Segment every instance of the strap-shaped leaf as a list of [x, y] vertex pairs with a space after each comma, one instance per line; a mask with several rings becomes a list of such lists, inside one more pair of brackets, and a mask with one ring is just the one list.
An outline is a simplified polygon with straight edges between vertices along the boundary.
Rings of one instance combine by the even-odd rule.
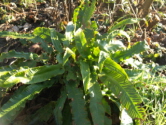
[[87, 43], [85, 35], [82, 29], [80, 27], [75, 33], [74, 35], [75, 43], [79, 53], [80, 53], [81, 56], [86, 57], [88, 56], [86, 55], [90, 54], [86, 52], [88, 52], [88, 48], [86, 46]]
[[62, 112], [67, 96], [67, 94], [65, 90], [62, 90], [61, 95], [57, 102], [56, 103], [54, 111], [54, 115], [55, 119], [57, 125], [62, 125], [63, 122], [62, 119], [63, 121]]
[[109, 58], [108, 57], [104, 64], [103, 73], [106, 76], [101, 79], [114, 94], [118, 97], [119, 97], [120, 101], [122, 104], [126, 109], [129, 114], [132, 118], [142, 118], [144, 113], [144, 110], [140, 107], [138, 106], [142, 101], [139, 95], [136, 91], [132, 85], [128, 80], [128, 77], [124, 70], [115, 62]]
[[80, 68], [83, 82], [85, 92], [92, 86], [90, 81], [90, 77], [91, 73], [90, 75], [90, 70], [89, 66], [87, 62], [83, 61], [80, 60]]
[[105, 98], [102, 98], [102, 103], [105, 110], [105, 114], [106, 112], [109, 116], [108, 116], [105, 115], [104, 119], [105, 123], [104, 125], [112, 125], [112, 119], [109, 117], [110, 115], [111, 117], [111, 107], [109, 103], [107, 102]]
[[72, 123], [72, 119], [71, 108], [69, 104], [69, 100], [66, 100], [66, 102], [64, 106], [64, 108], [62, 112], [63, 116], [63, 124], [61, 125], [74, 125]]
[[88, 27], [89, 27], [89, 23], [91, 16], [92, 18], [93, 13], [95, 10], [96, 5], [94, 4], [96, 4], [96, 0], [92, 0], [91, 5], [89, 5], [89, 4], [86, 0], [84, 8], [81, 22], [85, 28]]
[[37, 54], [33, 53], [18, 52], [17, 52], [14, 50], [10, 50], [12, 51], [1, 53], [0, 56], [0, 62], [1, 62], [5, 59], [10, 58], [14, 58], [12, 57], [17, 58], [23, 58], [29, 60], [27, 59], [34, 60], [35, 60], [39, 58], [39, 56]]
[[105, 125], [104, 122], [105, 113], [102, 103], [102, 96], [100, 87], [98, 82], [97, 81], [97, 77], [96, 73], [93, 73], [91, 76], [91, 82], [94, 84], [89, 88], [90, 96], [90, 112], [92, 117], [93, 123], [95, 125]]
[[68, 59], [71, 55], [74, 60], [75, 62], [76, 60], [76, 56], [74, 52], [69, 48], [67, 47], [63, 57], [63, 65], [65, 65], [65, 64], [68, 60]]
[[63, 64], [63, 53], [58, 53], [56, 57], [56, 61], [57, 60], [59, 64]]
[[74, 19], [72, 19], [74, 24], [76, 24], [76, 22], [78, 26], [78, 19], [79, 19], [78, 15], [80, 14], [80, 10], [84, 3], [84, 0], [82, 0], [81, 2], [80, 0], [80, 5], [76, 8], [74, 9], [73, 18]]
[[70, 82], [66, 83], [66, 87], [68, 94], [68, 98], [71, 99], [71, 104], [70, 102], [73, 118], [73, 120], [74, 124], [79, 125], [91, 125], [90, 121], [88, 119], [87, 110], [86, 112], [85, 105], [85, 100], [83, 98], [83, 91], [76, 87], [76, 84], [79, 84], [74, 81], [68, 81]]
[[137, 23], [141, 20], [140, 19], [128, 18], [129, 19], [125, 19], [112, 26], [109, 30], [109, 32], [111, 32], [119, 28], [123, 27], [128, 24], [132, 24]]
[[100, 51], [98, 62], [99, 70], [101, 72], [103, 68], [104, 64], [104, 62], [107, 58], [109, 56], [108, 53], [104, 52], [105, 51]]
[[123, 61], [123, 60], [131, 57], [135, 54], [137, 54], [141, 52], [146, 50], [148, 47], [146, 43], [144, 42], [146, 41], [140, 41], [142, 42], [138, 42], [135, 44], [130, 48], [128, 50], [120, 51], [115, 52], [112, 56], [113, 60], [115, 60], [117, 62]]
[[42, 84], [34, 84], [27, 86], [23, 86], [19, 88], [9, 100], [8, 102], [3, 105], [0, 109], [0, 123], [3, 125], [8, 125], [8, 123], [12, 122], [13, 119], [17, 116], [21, 109], [23, 109], [27, 100], [32, 100], [35, 96], [36, 94], [40, 93], [42, 89], [46, 88], [51, 86], [54, 82], [53, 80], [49, 81], [48, 81]]
[[62, 74], [64, 71], [65, 70], [61, 68], [61, 65], [53, 65], [49, 66], [42, 66], [33, 68], [29, 68], [27, 67], [21, 68], [17, 70], [8, 71], [4, 71], [0, 72], [0, 87], [9, 87], [13, 86], [13, 85], [18, 83], [21, 82], [25, 84], [31, 84], [45, 81], [54, 76], [56, 76]]
[[80, 27], [75, 33], [74, 36], [75, 34], [75, 39], [76, 45], [78, 49], [78, 51], [82, 50], [84, 46], [87, 42], [83, 31]]
[[35, 37], [31, 34], [23, 34], [15, 32], [1, 31], [0, 32], [0, 37], [9, 37], [15, 39], [19, 38], [24, 39], [32, 39]]
[[58, 36], [55, 30], [56, 29], [52, 29], [52, 27], [50, 30], [51, 40], [53, 44], [55, 49], [60, 52], [61, 52], [62, 54], [63, 50], [60, 40], [59, 41]]
[[75, 28], [75, 24], [74, 26], [73, 22], [69, 22], [66, 27], [66, 30], [65, 35], [67, 40], [72, 41], [73, 36], [73, 32]]

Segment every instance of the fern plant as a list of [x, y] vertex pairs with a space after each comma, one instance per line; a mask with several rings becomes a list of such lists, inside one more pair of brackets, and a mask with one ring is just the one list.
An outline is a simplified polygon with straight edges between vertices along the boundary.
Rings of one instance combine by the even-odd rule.
[[[4, 89], [8, 89], [19, 83], [24, 84], [18, 88], [6, 103], [1, 106], [0, 111], [0, 123], [4, 125], [11, 123], [25, 106], [26, 102], [33, 99], [44, 89], [52, 87], [58, 84], [60, 85], [61, 93], [59, 93], [59, 98], [50, 102], [42, 108], [37, 111], [33, 116], [35, 116], [28, 122], [34, 124], [38, 121], [47, 121], [52, 116], [54, 116], [55, 124], [60, 125], [64, 124], [68, 125], [72, 124], [81, 125], [92, 125], [90, 124], [108, 125], [112, 124], [112, 119], [108, 116], [111, 116], [110, 106], [108, 101], [105, 97], [109, 99], [113, 96], [119, 99], [121, 107], [125, 108], [130, 117], [134, 119], [143, 119], [144, 115], [144, 109], [140, 107], [141, 99], [129, 80], [128, 76], [124, 69], [118, 64], [119, 61], [127, 59], [140, 52], [139, 50], [134, 48], [139, 47], [141, 51], [146, 50], [146, 43], [142, 41], [137, 43], [132, 47], [128, 46], [127, 48], [119, 47], [119, 43], [113, 42], [114, 38], [119, 34], [129, 38], [125, 32], [117, 29], [127, 24], [131, 24], [140, 21], [136, 19], [127, 19], [124, 21], [118, 23], [114, 26], [110, 28], [109, 32], [102, 35], [97, 31], [97, 26], [94, 21], [90, 22], [90, 19], [95, 9], [96, 0], [92, 0], [91, 5], [87, 0], [79, 4], [81, 5], [74, 10], [73, 21], [68, 23], [65, 34], [58, 33], [55, 29], [40, 27], [36, 28], [32, 34], [22, 34], [11, 32], [0, 32], [0, 37], [23, 38], [35, 43], [40, 43], [44, 52], [39, 55], [35, 53], [29, 53], [12, 51], [6, 52], [0, 54], [0, 61], [12, 57], [16, 59], [14, 63], [11, 65], [0, 68], [0, 87]], [[48, 113], [48, 117], [44, 117], [46, 113]], [[40, 66], [36, 65], [40, 62]]]

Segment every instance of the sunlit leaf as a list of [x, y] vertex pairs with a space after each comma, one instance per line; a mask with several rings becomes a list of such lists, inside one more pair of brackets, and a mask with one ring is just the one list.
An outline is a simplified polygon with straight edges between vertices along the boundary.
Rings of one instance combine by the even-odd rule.
[[128, 18], [129, 19], [125, 19], [112, 26], [109, 30], [109, 32], [111, 32], [118, 29], [119, 28], [123, 27], [124, 25], [137, 23], [141, 20], [140, 19]]
[[65, 35], [67, 40], [72, 41], [73, 37], [73, 32], [75, 28], [74, 24], [71, 22], [69, 22], [66, 27], [66, 30]]
[[53, 65], [51, 66], [43, 66], [31, 68], [25, 67], [23, 68], [22, 66], [21, 68], [17, 70], [7, 71], [0, 72], [0, 87], [9, 87], [13, 86], [13, 85], [18, 83], [21, 82], [25, 84], [31, 84], [45, 81], [54, 76], [56, 76], [61, 74], [65, 71], [61, 68], [61, 65]]
[[119, 62], [125, 60], [123, 59], [127, 59], [131, 57], [135, 54], [137, 54], [141, 52], [146, 50], [148, 48], [147, 44], [143, 41], [135, 43], [132, 47], [126, 50], [122, 51], [118, 51], [113, 54], [112, 53], [112, 57], [115, 61]]
[[33, 39], [35, 36], [31, 34], [23, 34], [15, 32], [4, 31], [0, 31], [0, 37], [9, 37], [15, 39], [19, 38], [24, 39]]
[[83, 82], [85, 92], [91, 87], [90, 76], [91, 72], [90, 74], [90, 69], [88, 63], [84, 61], [80, 61], [80, 68]]
[[62, 53], [63, 51], [62, 45], [59, 39], [58, 40], [58, 36], [55, 30], [56, 29], [50, 29], [51, 40], [56, 50]]
[[75, 61], [76, 60], [76, 56], [74, 52], [69, 48], [67, 47], [63, 57], [63, 65], [65, 65], [65, 64], [68, 60], [68, 59], [71, 55], [74, 60]]
[[129, 115], [133, 118], [143, 118], [144, 113], [144, 109], [139, 106], [139, 105], [142, 101], [140, 97], [133, 86], [132, 85], [128, 79], [128, 77], [123, 68], [122, 68], [115, 62], [109, 58], [108, 57], [104, 64], [103, 73], [104, 77], [102, 78], [101, 79], [114, 94], [119, 98], [121, 103], [126, 109]]

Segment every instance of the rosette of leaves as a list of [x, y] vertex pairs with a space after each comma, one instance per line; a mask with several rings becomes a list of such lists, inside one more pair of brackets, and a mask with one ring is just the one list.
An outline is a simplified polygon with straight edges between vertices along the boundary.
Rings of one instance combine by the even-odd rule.
[[[105, 97], [109, 99], [113, 96], [119, 99], [120, 106], [126, 109], [131, 118], [143, 119], [144, 111], [139, 105], [142, 101], [139, 95], [134, 88], [129, 80], [128, 76], [125, 71], [117, 62], [130, 58], [133, 54], [141, 52], [130, 47], [123, 49], [116, 44], [112, 43], [113, 38], [120, 33], [128, 37], [125, 33], [120, 30], [115, 30], [129, 23], [134, 23], [139, 20], [133, 19], [127, 19], [113, 26], [108, 33], [101, 35], [97, 30], [95, 22], [89, 22], [92, 15], [95, 9], [95, 0], [90, 4], [88, 2], [82, 3], [75, 11], [73, 17], [73, 22], [68, 23], [65, 34], [58, 33], [55, 29], [39, 27], [34, 30], [33, 34], [20, 34], [12, 32], [0, 32], [1, 37], [23, 38], [36, 43], [40, 43], [44, 52], [39, 55], [32, 53], [19, 52], [13, 51], [5, 52], [0, 54], [0, 61], [2, 61], [6, 58], [15, 58], [17, 59], [12, 65], [0, 68], [0, 88], [10, 88], [18, 83], [22, 83], [24, 86], [19, 87], [5, 104], [2, 105], [0, 109], [0, 120], [1, 124], [7, 124], [11, 123], [25, 106], [26, 102], [35, 98], [43, 89], [51, 87], [57, 84], [60, 84], [61, 93], [59, 93], [59, 98], [50, 102], [34, 114], [34, 118], [29, 122], [34, 124], [38, 121], [47, 121], [52, 116], [54, 116], [55, 124], [60, 125], [70, 124], [83, 125], [99, 124], [100, 125], [112, 125], [111, 112], [111, 107], [108, 100]], [[145, 42], [137, 43], [134, 47], [138, 46], [143, 48], [141, 51], [145, 49]], [[42, 65], [38, 66], [39, 61]], [[77, 19], [80, 15], [83, 17]], [[46, 113], [48, 117], [44, 117]]]

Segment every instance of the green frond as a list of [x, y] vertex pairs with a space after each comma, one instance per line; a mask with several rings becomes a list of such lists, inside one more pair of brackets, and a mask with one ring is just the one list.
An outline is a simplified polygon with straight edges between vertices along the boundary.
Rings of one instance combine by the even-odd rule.
[[78, 19], [80, 12], [81, 8], [83, 7], [84, 1], [85, 0], [81, 0], [83, 1], [80, 1], [80, 5], [78, 7], [74, 9], [73, 16], [72, 20], [75, 25], [77, 23], [78, 26], [78, 21], [80, 21], [79, 17]]
[[64, 54], [63, 59], [63, 65], [65, 65], [68, 60], [68, 59], [71, 55], [74, 60], [75, 62], [76, 60], [76, 55], [71, 49], [67, 47]]
[[128, 18], [129, 19], [125, 19], [112, 26], [109, 30], [109, 32], [111, 32], [118, 29], [119, 28], [123, 27], [128, 24], [132, 24], [137, 23], [141, 20], [140, 19]]
[[80, 68], [83, 82], [85, 92], [92, 86], [90, 80], [90, 75], [91, 75], [89, 66], [87, 62], [83, 61], [80, 60]]
[[71, 103], [70, 103], [72, 115], [73, 115], [73, 120], [74, 124], [79, 125], [91, 125], [90, 121], [88, 120], [88, 116], [85, 106], [85, 100], [83, 98], [83, 91], [75, 86], [79, 83], [77, 83], [74, 81], [70, 81], [66, 83], [66, 87], [68, 94], [68, 98], [71, 99]]
[[[108, 103], [105, 98], [102, 98], [102, 102], [105, 112], [106, 113], [111, 116], [111, 107]], [[105, 115], [104, 118], [104, 122], [105, 124], [103, 125], [112, 125], [112, 119], [109, 117]]]
[[103, 51], [100, 51], [98, 62], [99, 70], [101, 72], [103, 68], [105, 60], [106, 60], [109, 55], [107, 55], [109, 54]]
[[55, 81], [47, 81], [47, 82], [40, 84], [34, 84], [27, 86], [23, 86], [19, 88], [9, 100], [8, 102], [3, 105], [0, 109], [0, 122], [2, 125], [6, 125], [14, 120], [14, 119], [18, 114], [21, 110], [22, 109], [24, 108], [25, 104], [27, 101], [28, 100], [32, 100], [35, 96], [36, 94], [40, 93], [43, 89], [51, 86], [54, 82]]
[[118, 51], [113, 54], [112, 55], [112, 59], [116, 61], [117, 62], [118, 62], [122, 61], [131, 57], [135, 54], [137, 54], [141, 52], [146, 50], [148, 47], [145, 41], [143, 41], [135, 43], [132, 47], [126, 50], [122, 51]]
[[96, 5], [96, 0], [92, 0], [91, 4], [90, 6], [88, 2], [85, 2], [85, 6], [84, 6], [82, 18], [81, 22], [85, 28], [89, 27], [90, 19], [92, 16], [95, 10], [96, 6], [95, 3]]
[[[66, 100], [65, 105], [64, 105], [64, 108], [62, 112], [62, 115], [63, 115], [63, 120], [62, 121], [63, 121], [63, 124], [62, 125], [73, 125], [73, 121], [72, 121], [72, 112], [71, 112], [71, 108], [69, 104], [69, 100]], [[58, 125], [58, 124], [57, 124]], [[60, 125], [61, 125], [61, 124]]]
[[62, 111], [65, 105], [66, 97], [67, 99], [67, 94], [65, 90], [62, 90], [60, 97], [57, 101], [55, 105], [54, 113], [55, 121], [57, 125], [62, 125], [63, 121], [61, 120], [63, 120]]
[[8, 52], [4, 52], [0, 54], [0, 61], [1, 63], [4, 59], [13, 58], [23, 58], [29, 60], [27, 59], [34, 60], [35, 60], [39, 58], [39, 56], [37, 54], [33, 53], [18, 52], [17, 52], [14, 50], [12, 50]]
[[126, 109], [129, 114], [132, 118], [143, 118], [144, 111], [139, 105], [142, 101], [139, 95], [134, 88], [130, 82], [129, 83], [128, 77], [124, 70], [115, 62], [109, 58], [108, 57], [104, 64], [103, 72], [105, 75], [102, 80], [106, 85], [120, 100], [120, 101], [122, 104]]
[[87, 50], [88, 51], [86, 46], [87, 42], [85, 35], [82, 29], [80, 27], [74, 34], [74, 35], [75, 42], [77, 49], [81, 56], [86, 57], [88, 57], [86, 56], [90, 53], [87, 54]]
[[89, 88], [90, 98], [90, 110], [92, 118], [93, 124], [95, 125], [99, 124], [97, 125], [106, 125], [103, 123], [105, 123], [104, 119], [105, 115], [105, 111], [102, 104], [102, 95], [100, 87], [98, 81], [97, 83], [97, 78], [98, 78], [96, 73], [94, 72], [91, 76], [91, 82], [94, 84]]
[[65, 34], [66, 39], [70, 41], [71, 42], [73, 38], [73, 33], [75, 29], [75, 24], [74, 26], [73, 22], [69, 22], [66, 27], [66, 31]]
[[56, 33], [55, 29], [51, 28], [50, 31], [50, 33], [51, 37], [50, 35], [52, 43], [53, 44], [55, 49], [61, 53], [63, 52], [62, 44], [58, 37], [57, 32]]
[[0, 37], [9, 37], [15, 39], [19, 38], [24, 39], [32, 39], [35, 37], [31, 34], [23, 34], [15, 32], [1, 31], [0, 32]]
[[63, 74], [64, 70], [61, 67], [61, 65], [54, 65], [48, 66], [44, 65], [46, 66], [35, 67], [33, 68], [23, 67], [25, 68], [21, 67], [21, 68], [17, 70], [7, 71], [1, 71], [0, 74], [0, 87], [9, 87], [13, 86], [13, 85], [18, 83], [21, 82], [25, 84], [31, 84], [45, 81], [49, 79], [54, 76], [56, 76], [62, 74]]

